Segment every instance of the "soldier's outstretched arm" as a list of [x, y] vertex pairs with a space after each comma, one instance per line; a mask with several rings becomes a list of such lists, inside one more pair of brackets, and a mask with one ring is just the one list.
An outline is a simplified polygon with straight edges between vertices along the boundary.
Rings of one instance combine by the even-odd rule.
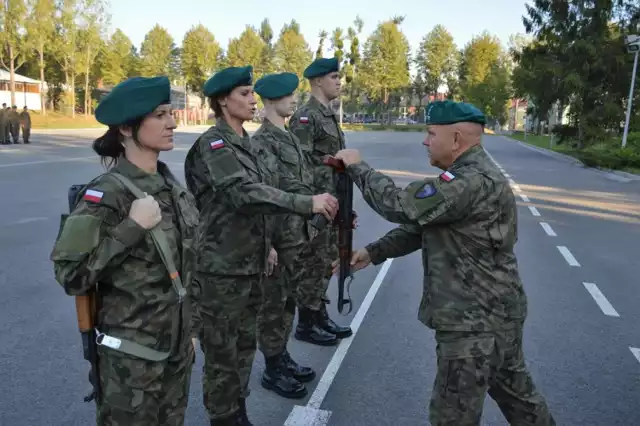
[[200, 145], [201, 154], [207, 169], [208, 179], [214, 191], [223, 194], [219, 199], [235, 209], [241, 209], [245, 212], [266, 214], [291, 212], [301, 214], [313, 214], [313, 201], [311, 196], [290, 193], [252, 180], [232, 150], [226, 147], [210, 149], [208, 142], [202, 141], [206, 143]]
[[385, 235], [378, 240], [364, 247], [368, 251], [372, 264], [377, 265], [383, 263], [386, 259], [401, 257], [412, 253], [417, 250], [421, 249], [422, 245], [422, 237], [421, 226], [406, 224], [391, 230]]
[[459, 177], [450, 172], [446, 172], [435, 178], [414, 182], [404, 188], [398, 188], [391, 178], [373, 169], [366, 163], [362, 161], [347, 167], [347, 171], [362, 193], [365, 200], [371, 208], [381, 216], [391, 222], [403, 224], [418, 224], [422, 226], [427, 226], [433, 224], [443, 224], [458, 221], [466, 215], [475, 198], [480, 192], [480, 186], [467, 178]]
[[[56, 241], [50, 257], [54, 264], [54, 271], [56, 279], [64, 288], [67, 294], [72, 296], [84, 294], [97, 283], [108, 269], [118, 265], [129, 255], [129, 249], [142, 239], [147, 231], [127, 215], [124, 220], [119, 221], [119, 215], [115, 209], [102, 202], [80, 201], [76, 209], [66, 220]], [[103, 200], [110, 194], [102, 194]]]

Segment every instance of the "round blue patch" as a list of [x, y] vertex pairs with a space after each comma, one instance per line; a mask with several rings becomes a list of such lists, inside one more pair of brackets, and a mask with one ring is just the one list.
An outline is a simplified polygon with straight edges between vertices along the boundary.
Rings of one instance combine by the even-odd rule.
[[415, 198], [422, 199], [430, 197], [434, 195], [437, 191], [433, 183], [427, 183], [415, 194]]

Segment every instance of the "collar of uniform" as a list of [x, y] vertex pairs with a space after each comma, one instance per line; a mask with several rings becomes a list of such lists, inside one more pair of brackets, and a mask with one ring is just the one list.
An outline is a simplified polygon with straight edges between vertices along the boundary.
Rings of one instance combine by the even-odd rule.
[[251, 150], [250, 136], [243, 127], [243, 136], [238, 135], [234, 129], [222, 118], [216, 118], [216, 127], [223, 133], [225, 137], [225, 141], [233, 144], [241, 146], [244, 150]]
[[469, 149], [463, 153], [455, 160], [454, 165], [457, 166], [462, 166], [471, 164], [479, 162], [482, 157], [486, 155], [484, 149], [481, 144], [477, 144]]
[[141, 190], [151, 195], [160, 192], [166, 185], [166, 181], [164, 175], [168, 169], [165, 164], [158, 161], [158, 172], [154, 174], [150, 174], [139, 168], [123, 156], [120, 156], [117, 164], [112, 170], [127, 177]]
[[295, 146], [295, 142], [290, 131], [285, 126], [285, 129], [279, 127], [266, 118], [263, 120], [263, 124], [265, 127], [265, 129], [275, 134], [281, 142], [286, 143], [290, 145]]
[[309, 103], [311, 105], [317, 109], [325, 116], [335, 116], [335, 114], [329, 107], [324, 105], [317, 99], [313, 96], [311, 96]]

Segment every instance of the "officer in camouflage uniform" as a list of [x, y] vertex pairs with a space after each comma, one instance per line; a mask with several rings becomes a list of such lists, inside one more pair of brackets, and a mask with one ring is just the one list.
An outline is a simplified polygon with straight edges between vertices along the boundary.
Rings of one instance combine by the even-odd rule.
[[345, 162], [349, 174], [360, 189], [367, 203], [384, 218], [401, 225], [353, 256], [355, 271], [371, 263], [378, 265], [387, 259], [403, 256], [422, 248], [424, 271], [424, 291], [418, 318], [436, 332], [438, 367], [430, 405], [430, 421], [433, 426], [479, 426], [486, 392], [495, 400], [511, 425], [544, 426], [556, 425], [544, 399], [536, 389], [525, 364], [522, 344], [524, 323], [527, 311], [527, 300], [518, 271], [514, 247], [517, 240], [517, 205], [508, 181], [492, 162], [480, 144], [486, 117], [476, 108], [468, 104], [444, 101], [431, 103], [428, 110], [428, 136], [424, 144], [428, 147], [431, 164], [445, 171], [437, 177], [412, 183], [405, 189], [397, 188], [392, 179], [370, 168], [355, 150], [343, 150], [336, 155]]
[[[298, 365], [290, 356], [286, 347], [292, 329], [296, 306], [296, 291], [300, 273], [304, 266], [296, 261], [299, 254], [309, 239], [311, 228], [304, 216], [292, 214], [277, 215], [272, 243], [277, 255], [277, 263], [272, 274], [266, 279], [264, 300], [259, 323], [259, 347], [265, 357], [266, 367], [262, 380], [263, 386], [285, 397], [297, 398], [306, 396], [306, 390], [302, 383], [314, 380], [315, 373], [312, 369]], [[268, 74], [256, 82], [255, 90], [262, 98], [265, 108], [265, 117], [262, 125], [252, 137], [252, 143], [257, 151], [257, 156], [265, 161], [268, 169], [280, 179], [286, 177], [307, 185], [309, 194], [313, 194], [313, 177], [297, 139], [285, 126], [285, 119], [291, 115], [295, 108], [294, 93], [300, 83], [295, 73]]]
[[[109, 130], [94, 142], [94, 150], [106, 161], [110, 158], [115, 166], [89, 183], [75, 209], [64, 222], [51, 255], [57, 280], [69, 295], [83, 295], [97, 284], [99, 299], [97, 329], [106, 336], [98, 347], [101, 397], [97, 402], [97, 425], [102, 426], [183, 426], [188, 399], [191, 372], [195, 354], [192, 338], [196, 335], [199, 321], [192, 293], [192, 272], [195, 268], [198, 214], [193, 197], [185, 190], [163, 162], [158, 161], [159, 152], [173, 150], [173, 131], [176, 126], [170, 111], [170, 83], [167, 77], [144, 78], [138, 77], [121, 82], [102, 100], [95, 113], [97, 121], [109, 126]], [[150, 230], [156, 227], [166, 236], [165, 253], [172, 258], [179, 275], [171, 275], [155, 245]], [[112, 173], [124, 176], [148, 196], [138, 200]], [[181, 288], [187, 293], [182, 301], [178, 294]]]
[[30, 135], [31, 127], [31, 116], [26, 105], [23, 110], [20, 114], [20, 123], [23, 137], [23, 141], [25, 144], [29, 144]]
[[[262, 302], [262, 286], [269, 252], [273, 214], [290, 212], [312, 216], [315, 212], [333, 218], [337, 209], [337, 200], [329, 194], [313, 196], [285, 192], [272, 186], [279, 184], [255, 155], [249, 136], [241, 124], [253, 118], [256, 103], [252, 85], [252, 66], [226, 68], [213, 75], [204, 85], [204, 93], [216, 115], [216, 124], [199, 137], [189, 151], [185, 161], [185, 174], [187, 185], [196, 198], [200, 212], [199, 234], [202, 240], [197, 267], [198, 281], [202, 289], [201, 306], [203, 329], [201, 346], [205, 355], [203, 386], [204, 404], [211, 419], [211, 425], [251, 425], [247, 416], [245, 401], [249, 393], [248, 384], [256, 349], [256, 321]], [[304, 194], [308, 189], [296, 182], [280, 182], [282, 188]]]
[[[337, 178], [333, 169], [321, 163], [324, 155], [332, 155], [345, 147], [345, 137], [339, 125], [339, 120], [330, 108], [329, 103], [340, 95], [341, 88], [338, 58], [318, 58], [304, 70], [304, 77], [310, 80], [311, 88], [311, 99], [290, 117], [289, 128], [299, 139], [302, 147], [313, 162], [313, 168], [315, 187], [318, 192], [328, 192], [335, 195]], [[306, 265], [306, 271], [298, 286], [298, 298], [299, 320], [295, 335], [298, 339], [322, 346], [335, 345], [339, 339], [351, 336], [352, 328], [339, 326], [327, 314], [325, 294], [331, 277], [331, 263], [338, 253], [337, 246], [337, 234], [334, 227], [328, 226], [301, 252], [301, 264]]]
[[20, 124], [20, 115], [15, 104], [10, 111], [9, 116], [9, 126], [12, 139], [14, 144], [19, 144]]
[[7, 129], [8, 119], [7, 111], [6, 107], [6, 103], [2, 103], [2, 109], [0, 109], [0, 144], [8, 144], [8, 137], [9, 137], [6, 130]]

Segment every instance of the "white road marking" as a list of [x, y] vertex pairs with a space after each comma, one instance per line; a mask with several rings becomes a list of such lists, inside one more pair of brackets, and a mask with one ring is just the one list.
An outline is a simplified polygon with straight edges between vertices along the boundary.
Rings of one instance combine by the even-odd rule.
[[285, 422], [283, 426], [327, 426], [331, 411], [321, 410], [320, 408], [339, 369], [351, 345], [355, 338], [361, 324], [375, 297], [391, 265], [393, 259], [389, 259], [384, 262], [373, 283], [352, 321], [350, 326], [353, 332], [352, 336], [341, 341], [318, 384], [308, 401], [306, 406], [295, 406]]
[[572, 254], [567, 247], [563, 246], [557, 246], [558, 249], [565, 259], [570, 266], [575, 266], [579, 267], [581, 266], [574, 256]]
[[509, 184], [512, 186], [516, 185], [515, 181], [513, 179], [509, 179]]
[[503, 175], [507, 178], [510, 178], [510, 175], [503, 171]]
[[34, 217], [30, 218], [25, 218], [18, 221], [14, 222], [15, 225], [27, 224], [28, 223], [40, 221], [44, 221], [48, 219], [49, 218], [43, 217]]
[[530, 200], [527, 195], [523, 194], [519, 194], [521, 198], [524, 202], [530, 202]]
[[519, 185], [515, 184], [517, 185], [513, 185], [513, 189], [517, 192], [521, 192], [522, 191]]
[[540, 214], [536, 207], [532, 206], [529, 206], [529, 210], [531, 211], [532, 215], [537, 217], [541, 215]]
[[557, 235], [548, 223], [544, 222], [540, 222], [540, 224], [547, 234], [549, 236], [557, 236]]
[[82, 157], [68, 158], [48, 160], [44, 160], [25, 162], [6, 164], [0, 164], [0, 168], [12, 167], [30, 165], [40, 164], [53, 163], [63, 162], [76, 161], [91, 159], [96, 159], [96, 156], [89, 157]]
[[602, 311], [605, 315], [610, 316], [617, 317], [621, 316], [618, 313], [604, 295], [594, 283], [583, 282], [583, 284], [587, 290], [591, 295]]
[[638, 361], [639, 363], [640, 361], [640, 349], [636, 348], [630, 347], [630, 349], [632, 353], [636, 358]]

